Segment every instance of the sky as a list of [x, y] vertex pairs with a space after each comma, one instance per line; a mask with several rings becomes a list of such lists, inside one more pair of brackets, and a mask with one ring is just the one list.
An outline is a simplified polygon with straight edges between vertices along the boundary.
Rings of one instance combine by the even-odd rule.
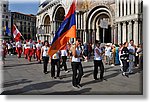
[[34, 1], [32, 0], [28, 1], [30, 0], [24, 1], [20, 0], [20, 1], [9, 0], [9, 10], [11, 10], [11, 12], [19, 12], [27, 14], [32, 14], [36, 15], [38, 10], [39, 3], [40, 2], [36, 0]]

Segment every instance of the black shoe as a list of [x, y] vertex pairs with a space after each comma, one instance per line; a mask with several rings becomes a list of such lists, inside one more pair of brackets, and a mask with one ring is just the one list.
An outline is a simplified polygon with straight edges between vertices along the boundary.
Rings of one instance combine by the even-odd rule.
[[79, 89], [80, 87], [76, 85], [72, 87], [75, 89]]
[[48, 74], [48, 70], [47, 72], [43, 72], [46, 74]]
[[57, 77], [52, 77], [52, 79], [57, 79]]
[[94, 78], [94, 80], [100, 80], [98, 78]]
[[56, 77], [56, 79], [64, 79], [61, 77]]
[[104, 79], [105, 78], [100, 78], [100, 81], [103, 81]]
[[83, 86], [80, 84], [76, 85], [80, 88]]
[[129, 78], [129, 76], [126, 72], [125, 76], [128, 78]]

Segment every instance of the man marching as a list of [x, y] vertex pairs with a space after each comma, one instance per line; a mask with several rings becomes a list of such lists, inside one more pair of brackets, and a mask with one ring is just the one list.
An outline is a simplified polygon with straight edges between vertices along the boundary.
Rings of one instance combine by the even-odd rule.
[[21, 58], [22, 50], [22, 44], [20, 40], [16, 43], [16, 51], [18, 55], [18, 58]]
[[31, 60], [33, 53], [33, 44], [31, 38], [28, 43], [28, 46], [30, 46], [28, 54], [28, 61], [31, 62]]
[[41, 58], [40, 60], [41, 53], [42, 43], [41, 45], [41, 40], [38, 40], [38, 43], [36, 45], [36, 57], [38, 62], [41, 63]]
[[28, 45], [28, 40], [26, 40], [26, 43], [24, 45], [24, 55], [26, 60], [28, 58], [27, 54], [28, 55], [29, 46]]

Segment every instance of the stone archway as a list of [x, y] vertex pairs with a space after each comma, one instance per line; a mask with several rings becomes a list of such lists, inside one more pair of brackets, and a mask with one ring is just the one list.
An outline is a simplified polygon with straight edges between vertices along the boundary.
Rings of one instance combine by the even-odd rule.
[[50, 27], [50, 19], [49, 15], [47, 15], [44, 20], [44, 30], [46, 34], [49, 34], [51, 30]]
[[48, 14], [46, 14], [43, 19], [43, 25], [41, 25], [41, 33], [45, 35], [42, 35], [42, 40], [41, 38], [42, 41], [49, 40], [49, 37], [51, 30], [50, 17]]
[[64, 7], [61, 6], [63, 5], [58, 5], [55, 9], [53, 15], [53, 23], [54, 27], [53, 25], [54, 29], [53, 28], [54, 34], [58, 29], [63, 20], [64, 20], [65, 16], [65, 11]]
[[[98, 41], [103, 42], [104, 39], [104, 43], [109, 43], [113, 41], [111, 41], [112, 39], [112, 31], [111, 33], [113, 21], [112, 18], [112, 14], [110, 10], [108, 9], [109, 8], [103, 5], [98, 5], [100, 6], [97, 6], [92, 9], [91, 10], [88, 15], [86, 25], [86, 38], [87, 40], [85, 41], [92, 43], [96, 42], [94, 41], [96, 40], [100, 40]], [[104, 19], [108, 21], [108, 29], [105, 29], [105, 35], [103, 40], [103, 30], [100, 26], [100, 22], [103, 18]]]

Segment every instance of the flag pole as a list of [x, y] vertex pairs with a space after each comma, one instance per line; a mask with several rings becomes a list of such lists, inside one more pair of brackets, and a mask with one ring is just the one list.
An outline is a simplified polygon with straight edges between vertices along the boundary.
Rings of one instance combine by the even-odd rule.
[[22, 35], [22, 37], [25, 42], [25, 39]]

